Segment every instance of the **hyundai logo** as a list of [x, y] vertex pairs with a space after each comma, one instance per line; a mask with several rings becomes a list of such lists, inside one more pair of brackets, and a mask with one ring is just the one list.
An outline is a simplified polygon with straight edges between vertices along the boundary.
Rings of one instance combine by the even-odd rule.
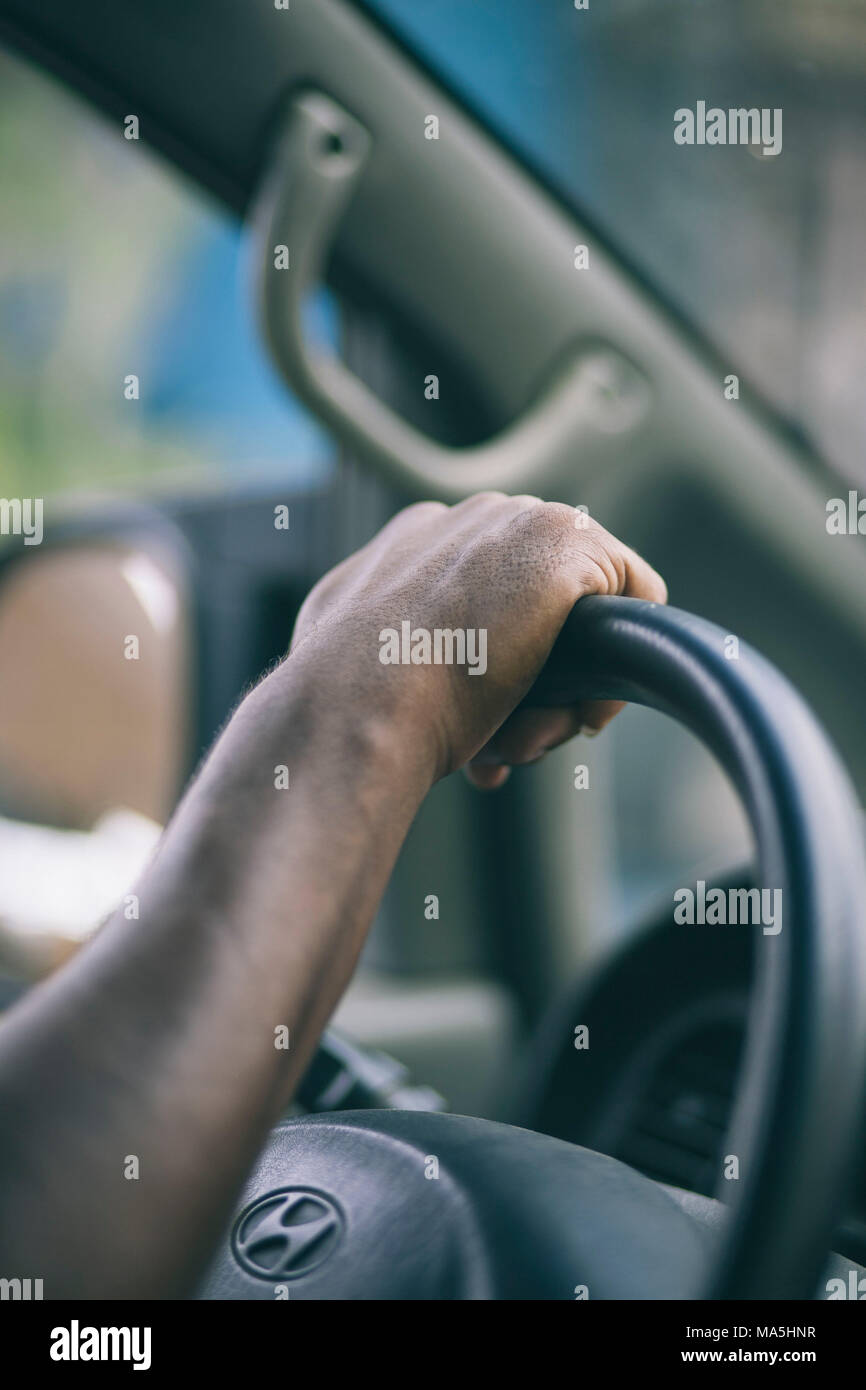
[[232, 1235], [232, 1247], [239, 1264], [253, 1276], [274, 1281], [301, 1277], [321, 1265], [331, 1254], [339, 1241], [342, 1229], [342, 1219], [336, 1204], [323, 1194], [305, 1189], [292, 1188], [272, 1192], [249, 1205], [238, 1217]]

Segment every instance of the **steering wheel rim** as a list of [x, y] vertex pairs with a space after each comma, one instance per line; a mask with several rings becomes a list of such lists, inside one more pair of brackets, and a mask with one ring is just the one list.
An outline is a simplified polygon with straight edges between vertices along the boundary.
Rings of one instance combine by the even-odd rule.
[[743, 641], [733, 647], [722, 628], [680, 610], [637, 600], [595, 597], [577, 603], [528, 702], [551, 704], [586, 698], [615, 698], [655, 708], [687, 726], [714, 754], [740, 794], [757, 847], [756, 886], [782, 889], [783, 930], [759, 938], [744, 1058], [726, 1150], [739, 1158], [740, 1181], [724, 1183], [732, 1215], [704, 1298], [810, 1298], [826, 1253], [859, 1136], [866, 1076], [866, 877], [860, 807], [839, 758], [803, 700], [782, 674]]
[[[713, 751], [741, 796], [757, 845], [756, 887], [782, 890], [782, 929], [775, 935], [759, 933], [745, 1050], [726, 1150], [739, 1158], [739, 1179], [724, 1184], [730, 1219], [710, 1250], [663, 1188], [614, 1160], [529, 1131], [453, 1115], [389, 1110], [306, 1116], [279, 1125], [262, 1152], [220, 1255], [211, 1267], [199, 1297], [265, 1297], [277, 1274], [257, 1266], [251, 1253], [268, 1241], [280, 1247], [287, 1278], [300, 1278], [302, 1297], [559, 1297], [606, 1240], [626, 1257], [626, 1269], [594, 1266], [601, 1297], [700, 1297], [710, 1299], [811, 1299], [838, 1217], [859, 1133], [866, 1068], [866, 867], [859, 806], [840, 760], [801, 697], [770, 663], [715, 625], [676, 609], [626, 598], [590, 597], [576, 603], [525, 705], [568, 704], [589, 698], [619, 699], [655, 708], [684, 724]], [[444, 1182], [419, 1186], [439, 1190], [445, 1203], [419, 1198], [418, 1164], [440, 1152]], [[333, 1241], [336, 1255], [324, 1269], [297, 1267], [311, 1241]], [[386, 1262], [366, 1260], [386, 1218], [394, 1241]], [[511, 1269], [533, 1239], [547, 1251], [533, 1250], [525, 1287]], [[649, 1270], [659, 1291], [646, 1293]], [[393, 1292], [370, 1292], [374, 1280]]]

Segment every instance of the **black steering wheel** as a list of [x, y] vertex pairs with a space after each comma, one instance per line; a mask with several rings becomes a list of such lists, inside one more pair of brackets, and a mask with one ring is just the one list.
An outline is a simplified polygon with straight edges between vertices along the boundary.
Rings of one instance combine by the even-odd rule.
[[685, 612], [640, 601], [597, 597], [577, 603], [527, 704], [560, 704], [587, 698], [616, 698], [651, 706], [684, 723], [713, 751], [741, 795], [755, 836], [758, 887], [781, 890], [782, 930], [773, 935], [756, 930], [757, 967], [743, 1068], [725, 1152], [738, 1158], [739, 1179], [723, 1183], [731, 1211], [722, 1236], [712, 1240], [664, 1188], [612, 1158], [527, 1130], [452, 1114], [369, 1110], [294, 1118], [273, 1131], [253, 1171], [223, 1246], [202, 1285], [199, 1297], [348, 1299], [811, 1298], [829, 1246], [859, 1134], [866, 1074], [866, 873], [860, 809], [841, 764], [813, 716], [785, 678], [743, 642], [730, 660], [723, 630]]

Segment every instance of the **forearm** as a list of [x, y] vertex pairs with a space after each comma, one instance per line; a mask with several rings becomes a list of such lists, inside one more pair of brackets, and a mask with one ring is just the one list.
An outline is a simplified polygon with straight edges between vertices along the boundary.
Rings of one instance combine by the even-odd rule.
[[[427, 501], [398, 514], [369, 544], [326, 576], [307, 597], [296, 622], [294, 655], [243, 704], [176, 816], [141, 887], [139, 918], [116, 917], [69, 967], [24, 1002], [0, 1027], [0, 1274], [44, 1279], [47, 1296], [161, 1296], [186, 1290], [270, 1123], [289, 1094], [350, 972], [410, 821], [432, 781], [464, 765], [492, 744], [508, 763], [528, 761], [574, 732], [594, 710], [524, 711], [515, 708], [537, 676], [572, 605], [585, 593], [626, 593], [664, 603], [665, 586], [643, 561], [593, 522], [577, 529], [572, 508], [491, 492], [450, 507]], [[453, 661], [425, 658], [424, 637], [439, 631], [484, 634], [486, 670], [478, 681], [453, 643]], [[383, 661], [382, 638], [409, 621], [422, 638], [411, 660]], [[288, 768], [289, 790], [274, 781], [279, 766]], [[291, 1046], [283, 1051], [278, 1030], [288, 1030]]]
[[[46, 1296], [152, 1296], [184, 1291], [210, 1238], [218, 1228], [268, 1125], [288, 1098], [349, 975], [401, 843], [432, 774], [390, 724], [387, 711], [351, 722], [330, 713], [326, 681], [307, 681], [302, 662], [287, 662], [245, 702], [186, 798], [138, 890], [139, 919], [117, 915], [69, 967], [22, 1003], [0, 1027], [0, 1107], [4, 1116], [0, 1157], [0, 1273], [32, 1272], [45, 1280]], [[274, 785], [280, 766], [288, 768], [289, 789]]]

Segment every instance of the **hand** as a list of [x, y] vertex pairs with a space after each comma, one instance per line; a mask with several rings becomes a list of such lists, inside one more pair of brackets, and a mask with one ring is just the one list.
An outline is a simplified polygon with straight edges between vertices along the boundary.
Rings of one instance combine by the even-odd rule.
[[[401, 512], [371, 543], [324, 578], [303, 606], [291, 655], [244, 699], [187, 791], [136, 891], [141, 917], [118, 910], [94, 940], [46, 985], [29, 993], [5, 1017], [0, 1036], [0, 1110], [16, 1119], [0, 1133], [0, 1261], [6, 1270], [37, 1268], [54, 1298], [186, 1298], [270, 1125], [284, 1108], [355, 965], [410, 824], [432, 780], [474, 759], [474, 780], [489, 785], [505, 771], [476, 760], [484, 749], [507, 761], [526, 761], [588, 722], [603, 723], [611, 706], [512, 713], [533, 682], [575, 600], [588, 593], [624, 593], [664, 601], [663, 582], [634, 553], [569, 507], [487, 493], [450, 508], [428, 503]], [[462, 664], [386, 663], [388, 628], [401, 635], [407, 621], [413, 653], [439, 630], [475, 635]], [[140, 1154], [146, 1182], [124, 1181], [123, 1155]], [[291, 769], [291, 790], [273, 780], [281, 765]], [[46, 1180], [46, 1153], [65, 1182]], [[276, 1029], [288, 1029], [290, 1049], [275, 1046]]]
[[511, 765], [530, 762], [582, 730], [598, 731], [622, 706], [612, 702], [587, 702], [576, 708], [513, 711], [532, 685], [575, 601], [588, 594], [619, 594], [665, 603], [665, 583], [647, 563], [582, 511], [529, 496], [480, 493], [452, 507], [434, 502], [418, 503], [400, 512], [364, 547], [327, 574], [311, 592], [298, 615], [289, 663], [314, 659], [328, 698], [344, 702], [347, 721], [375, 708], [394, 721], [394, 737], [427, 741], [433, 780], [465, 765], [474, 784], [489, 788], [502, 784]]

